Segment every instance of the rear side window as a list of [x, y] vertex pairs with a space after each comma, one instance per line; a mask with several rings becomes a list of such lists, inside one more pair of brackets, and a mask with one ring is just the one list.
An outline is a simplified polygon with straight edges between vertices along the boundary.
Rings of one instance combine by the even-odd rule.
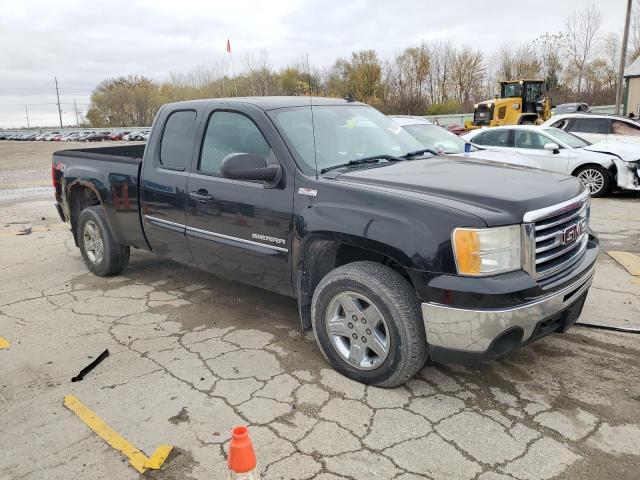
[[268, 158], [271, 153], [271, 148], [254, 122], [243, 114], [226, 111], [217, 111], [212, 114], [209, 120], [202, 147], [199, 170], [217, 175], [220, 171], [223, 158], [231, 154], [240, 153], [258, 154]]
[[570, 124], [567, 130], [571, 132], [589, 133], [600, 134], [607, 134], [611, 133], [611, 120], [603, 118], [575, 118]]
[[509, 139], [509, 130], [505, 129], [501, 129], [499, 130], [492, 130], [485, 132], [474, 139], [473, 142], [480, 145], [502, 147], [511, 147]]
[[178, 111], [171, 113], [166, 121], [160, 147], [160, 162], [164, 167], [177, 170], [186, 170], [190, 164], [194, 143], [196, 112], [189, 110], [187, 111]]
[[612, 134], [623, 135], [640, 136], [640, 125], [635, 125], [628, 123], [616, 120], [613, 121], [612, 130]]

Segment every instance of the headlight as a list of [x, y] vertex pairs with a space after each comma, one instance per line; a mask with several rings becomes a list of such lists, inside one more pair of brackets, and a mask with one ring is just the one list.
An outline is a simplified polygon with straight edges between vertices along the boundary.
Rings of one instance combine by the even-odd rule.
[[521, 234], [519, 225], [493, 228], [457, 228], [453, 231], [452, 240], [455, 259], [459, 274], [469, 276], [484, 276], [517, 270], [521, 268]]

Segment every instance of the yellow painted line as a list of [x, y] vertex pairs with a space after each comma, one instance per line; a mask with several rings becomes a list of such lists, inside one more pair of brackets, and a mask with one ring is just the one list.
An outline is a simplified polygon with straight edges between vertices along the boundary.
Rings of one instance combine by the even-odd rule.
[[3, 349], [9, 348], [11, 344], [10, 343], [9, 341], [2, 337], [0, 337], [0, 350]]
[[[50, 231], [70, 229], [70, 225], [67, 223], [58, 223], [50, 225], [37, 227], [32, 227], [31, 232], [34, 233], [40, 233]], [[0, 237], [19, 236], [24, 236], [23, 230], [12, 230], [14, 231], [4, 232], [0, 233]]]
[[640, 256], [629, 252], [619, 251], [607, 251], [607, 253], [623, 267], [633, 276], [640, 276]]
[[128, 458], [130, 463], [139, 473], [143, 473], [148, 469], [159, 469], [167, 458], [173, 447], [169, 445], [160, 445], [150, 458], [146, 457], [145, 454], [135, 447], [77, 399], [74, 395], [67, 395], [64, 399], [64, 405], [75, 414], [92, 430], [108, 444], [113, 448], [119, 451]]

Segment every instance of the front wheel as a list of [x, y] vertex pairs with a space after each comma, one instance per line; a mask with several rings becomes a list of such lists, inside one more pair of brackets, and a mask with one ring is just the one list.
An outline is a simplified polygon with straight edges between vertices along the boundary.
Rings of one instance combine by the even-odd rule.
[[611, 181], [608, 172], [602, 167], [594, 165], [590, 165], [579, 169], [576, 173], [576, 177], [581, 180], [584, 185], [589, 189], [592, 197], [601, 197], [605, 195], [610, 191], [611, 185]]
[[377, 263], [364, 261], [351, 263], [337, 268], [326, 275], [317, 286], [312, 301], [312, 323], [316, 340], [322, 353], [336, 371], [358, 382], [384, 387], [394, 387], [404, 383], [419, 371], [427, 360], [427, 345], [419, 302], [410, 284], [397, 271]]
[[95, 274], [99, 276], [106, 276], [119, 273], [125, 269], [129, 261], [130, 247], [118, 244], [111, 233], [105, 220], [101, 205], [84, 208], [79, 217], [77, 231], [77, 237], [83, 259], [88, 268]]

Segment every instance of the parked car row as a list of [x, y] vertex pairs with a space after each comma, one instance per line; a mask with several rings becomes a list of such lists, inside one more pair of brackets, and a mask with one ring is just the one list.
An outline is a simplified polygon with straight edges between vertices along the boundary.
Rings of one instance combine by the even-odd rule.
[[126, 131], [114, 132], [102, 131], [98, 132], [94, 131], [53, 132], [19, 133], [4, 133], [0, 132], [0, 140], [25, 141], [49, 141], [72, 142], [91, 142], [120, 140], [131, 141], [147, 141], [149, 136], [149, 130], [142, 130], [138, 131]]

